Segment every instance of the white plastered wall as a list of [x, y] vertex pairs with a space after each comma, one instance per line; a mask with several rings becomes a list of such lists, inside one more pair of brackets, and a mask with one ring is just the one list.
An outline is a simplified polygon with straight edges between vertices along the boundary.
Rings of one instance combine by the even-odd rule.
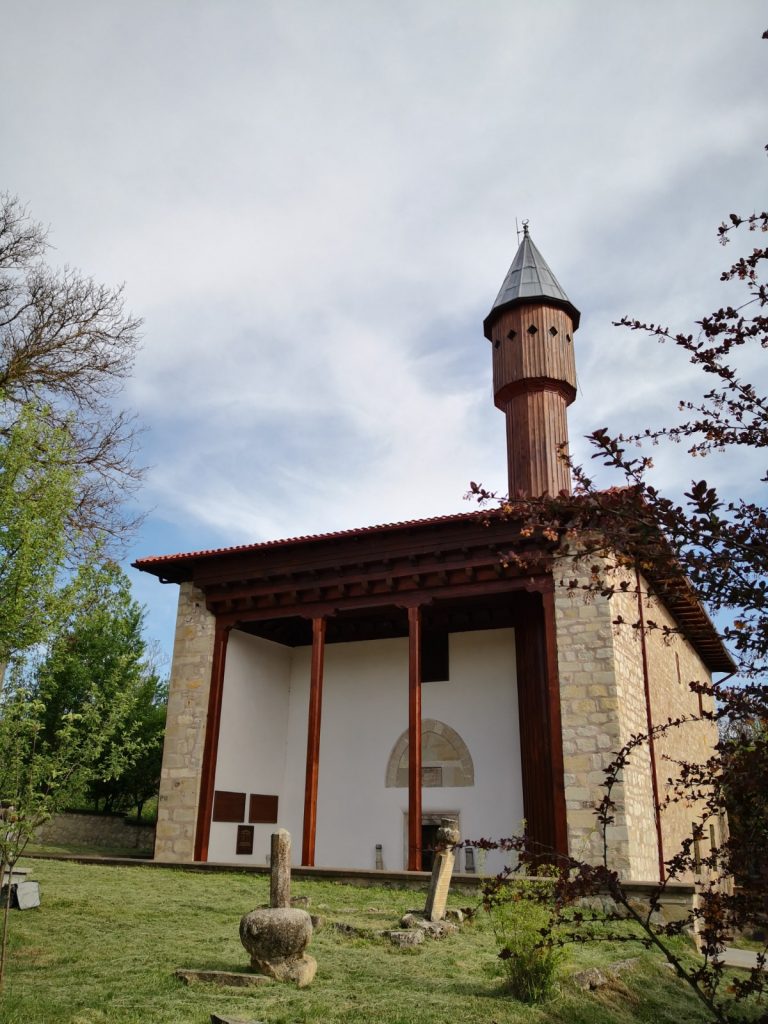
[[[227, 791], [281, 795], [285, 770], [291, 661], [292, 649], [233, 630], [228, 641], [223, 689], [215, 789]], [[270, 835], [279, 826], [264, 824], [254, 825], [254, 857], [235, 857], [236, 824], [212, 821], [207, 858], [212, 862], [228, 862], [238, 860], [264, 863]]]
[[[325, 655], [315, 865], [374, 869], [376, 843], [382, 844], [384, 868], [403, 870], [408, 789], [385, 787], [386, 768], [393, 746], [408, 724], [408, 642], [405, 638], [327, 645]], [[234, 631], [230, 639], [224, 684], [215, 789], [279, 795], [278, 825], [255, 825], [253, 856], [234, 855], [236, 825], [212, 822], [209, 846], [209, 861], [265, 864], [270, 834], [279, 825], [292, 833], [294, 864], [300, 863], [306, 752], [310, 649], [291, 649]], [[513, 629], [503, 629], [450, 635], [450, 681], [422, 684], [422, 717], [441, 720], [460, 733], [474, 760], [474, 787], [423, 788], [423, 813], [458, 812], [464, 838], [509, 836], [519, 830], [523, 811]], [[496, 872], [503, 862], [502, 855], [489, 854], [483, 868]]]

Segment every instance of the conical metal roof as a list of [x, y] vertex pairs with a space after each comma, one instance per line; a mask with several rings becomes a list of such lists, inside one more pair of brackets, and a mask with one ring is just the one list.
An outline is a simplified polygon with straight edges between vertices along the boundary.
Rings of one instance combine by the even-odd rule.
[[534, 303], [538, 300], [546, 300], [564, 308], [573, 319], [575, 329], [579, 326], [580, 313], [570, 301], [541, 254], [530, 237], [527, 224], [523, 226], [523, 238], [492, 308], [484, 322], [484, 334], [491, 341], [491, 327], [496, 315], [502, 310], [524, 303]]

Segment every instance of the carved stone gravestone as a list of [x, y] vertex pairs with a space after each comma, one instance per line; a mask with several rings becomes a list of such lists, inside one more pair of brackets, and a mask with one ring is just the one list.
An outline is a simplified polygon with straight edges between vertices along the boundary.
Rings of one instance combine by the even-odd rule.
[[446, 906], [455, 860], [453, 846], [458, 842], [460, 837], [456, 821], [452, 819], [443, 819], [440, 828], [437, 833], [437, 849], [435, 855], [427, 900], [424, 913], [425, 918], [430, 921], [441, 921], [445, 916]]
[[270, 890], [270, 907], [275, 908], [291, 907], [290, 896], [291, 870], [291, 835], [286, 829], [280, 829], [271, 835], [271, 843], [270, 869], [271, 873]]

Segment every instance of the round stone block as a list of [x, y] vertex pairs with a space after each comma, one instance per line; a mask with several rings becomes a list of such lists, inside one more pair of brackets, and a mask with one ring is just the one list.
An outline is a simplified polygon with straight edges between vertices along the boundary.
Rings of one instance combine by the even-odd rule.
[[306, 911], [296, 908], [271, 908], [254, 910], [243, 916], [240, 923], [240, 940], [253, 961], [277, 961], [301, 955], [311, 940], [313, 930], [310, 916]]

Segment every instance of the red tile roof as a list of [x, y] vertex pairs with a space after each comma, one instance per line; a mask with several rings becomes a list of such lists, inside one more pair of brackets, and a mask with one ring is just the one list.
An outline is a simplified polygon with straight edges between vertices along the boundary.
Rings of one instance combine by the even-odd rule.
[[421, 526], [482, 518], [494, 515], [496, 511], [484, 510], [387, 523], [317, 534], [312, 534], [213, 549], [204, 549], [190, 552], [141, 558], [132, 563], [135, 568], [147, 570], [155, 566], [195, 559], [214, 557], [231, 554], [238, 554], [302, 543], [312, 543], [320, 541], [369, 535], [375, 533]]

